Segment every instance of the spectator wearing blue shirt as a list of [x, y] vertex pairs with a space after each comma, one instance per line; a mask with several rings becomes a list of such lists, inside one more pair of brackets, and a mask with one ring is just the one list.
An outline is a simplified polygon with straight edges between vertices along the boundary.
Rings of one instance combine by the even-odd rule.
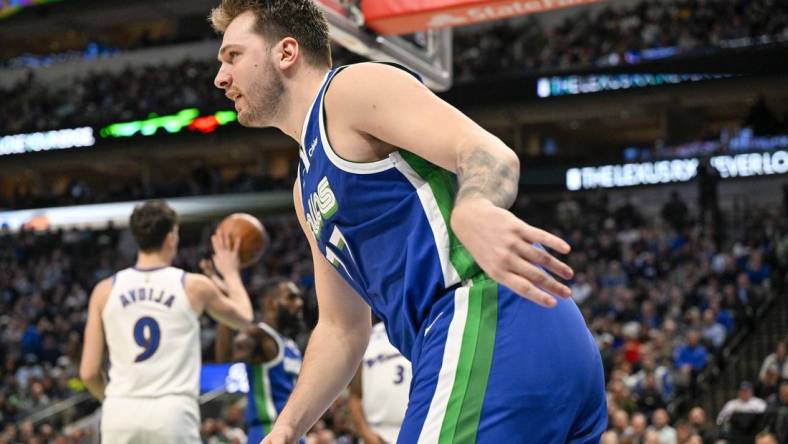
[[601, 286], [604, 288], [612, 288], [625, 287], [628, 283], [628, 277], [621, 267], [621, 263], [617, 261], [611, 261], [608, 270], [601, 278]]
[[702, 333], [703, 339], [713, 346], [715, 349], [719, 349], [724, 344], [727, 334], [726, 328], [716, 320], [716, 313], [711, 309], [706, 309], [703, 314], [703, 329]]
[[699, 343], [699, 335], [697, 331], [693, 330], [688, 333], [687, 339], [687, 343], [677, 348], [674, 357], [674, 363], [677, 368], [683, 371], [686, 367], [699, 373], [707, 366], [707, 350], [703, 345]]
[[30, 354], [39, 355], [41, 351], [41, 337], [35, 324], [29, 322], [22, 336], [21, 340], [22, 354]]
[[706, 368], [708, 357], [708, 353], [706, 347], [699, 343], [700, 337], [698, 331], [692, 330], [687, 334], [687, 343], [677, 348], [674, 354], [674, 364], [680, 373], [683, 384], [688, 386], [691, 396], [695, 397], [698, 393], [698, 375]]
[[711, 307], [713, 309], [717, 312], [717, 316], [716, 321], [721, 324], [725, 327], [726, 331], [732, 331], [734, 327], [734, 317], [730, 310], [720, 307], [718, 302], [717, 304], [712, 304]]
[[766, 284], [767, 286], [771, 273], [771, 267], [767, 264], [763, 263], [762, 256], [759, 251], [755, 251], [751, 254], [750, 258], [745, 267], [745, 271], [751, 284], [756, 285], [761, 285]]

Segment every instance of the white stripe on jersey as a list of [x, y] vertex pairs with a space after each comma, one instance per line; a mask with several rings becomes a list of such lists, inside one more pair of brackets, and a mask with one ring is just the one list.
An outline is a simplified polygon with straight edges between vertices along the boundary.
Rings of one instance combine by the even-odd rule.
[[450, 244], [449, 229], [442, 215], [436, 198], [430, 186], [402, 157], [397, 151], [389, 156], [395, 160], [395, 166], [407, 179], [415, 189], [425, 213], [434, 237], [437, 252], [440, 262], [443, 275], [445, 288], [448, 288], [460, 282], [460, 277], [458, 272], [451, 261], [450, 254], [451, 249]]
[[469, 286], [456, 289], [454, 296], [454, 313], [449, 326], [441, 367], [435, 391], [420, 435], [417, 444], [430, 444], [437, 443], [454, 383], [463, 336], [468, 313]]

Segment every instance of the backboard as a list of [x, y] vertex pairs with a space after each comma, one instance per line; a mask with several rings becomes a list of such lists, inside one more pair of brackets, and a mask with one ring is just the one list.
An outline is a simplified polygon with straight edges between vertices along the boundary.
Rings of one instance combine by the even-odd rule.
[[355, 53], [373, 60], [397, 62], [419, 73], [428, 87], [436, 91], [446, 91], [452, 86], [452, 32], [450, 28], [427, 30], [419, 34], [419, 44], [401, 36], [383, 36], [366, 27], [361, 9], [353, 1], [329, 0], [314, 0], [323, 10], [328, 22], [332, 40]]

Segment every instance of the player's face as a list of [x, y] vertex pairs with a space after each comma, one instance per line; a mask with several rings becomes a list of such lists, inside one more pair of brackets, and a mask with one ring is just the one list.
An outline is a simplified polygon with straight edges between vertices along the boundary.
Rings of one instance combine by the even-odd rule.
[[300, 318], [302, 314], [303, 304], [303, 299], [300, 290], [292, 282], [283, 283], [283, 290], [281, 294], [279, 303], [281, 308], [287, 312], [290, 315], [294, 317]]
[[276, 308], [278, 327], [279, 331], [286, 336], [293, 338], [297, 336], [302, 329], [303, 321], [303, 299], [300, 291], [294, 283], [287, 282], [282, 284], [276, 297]]
[[252, 12], [247, 12], [240, 15], [231, 22], [224, 34], [219, 54], [221, 65], [214, 82], [217, 87], [224, 90], [227, 97], [234, 102], [239, 121], [243, 126], [263, 127], [272, 125], [275, 117], [280, 111], [284, 89], [284, 85], [281, 74], [275, 66], [272, 45], [268, 44], [260, 34], [254, 31], [255, 18]]

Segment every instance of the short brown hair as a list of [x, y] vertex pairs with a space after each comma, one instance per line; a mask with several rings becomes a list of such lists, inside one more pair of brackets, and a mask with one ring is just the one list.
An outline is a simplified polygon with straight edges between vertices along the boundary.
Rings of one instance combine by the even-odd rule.
[[168, 233], [170, 233], [178, 222], [177, 214], [167, 203], [161, 200], [151, 200], [135, 207], [130, 217], [130, 229], [141, 251], [146, 252], [154, 252], [160, 250]]
[[219, 6], [211, 10], [209, 20], [217, 33], [223, 34], [233, 19], [247, 11], [252, 11], [257, 19], [253, 30], [272, 42], [288, 37], [295, 38], [304, 52], [306, 59], [314, 65], [331, 67], [332, 63], [328, 26], [327, 22], [322, 12], [313, 0], [222, 0]]

